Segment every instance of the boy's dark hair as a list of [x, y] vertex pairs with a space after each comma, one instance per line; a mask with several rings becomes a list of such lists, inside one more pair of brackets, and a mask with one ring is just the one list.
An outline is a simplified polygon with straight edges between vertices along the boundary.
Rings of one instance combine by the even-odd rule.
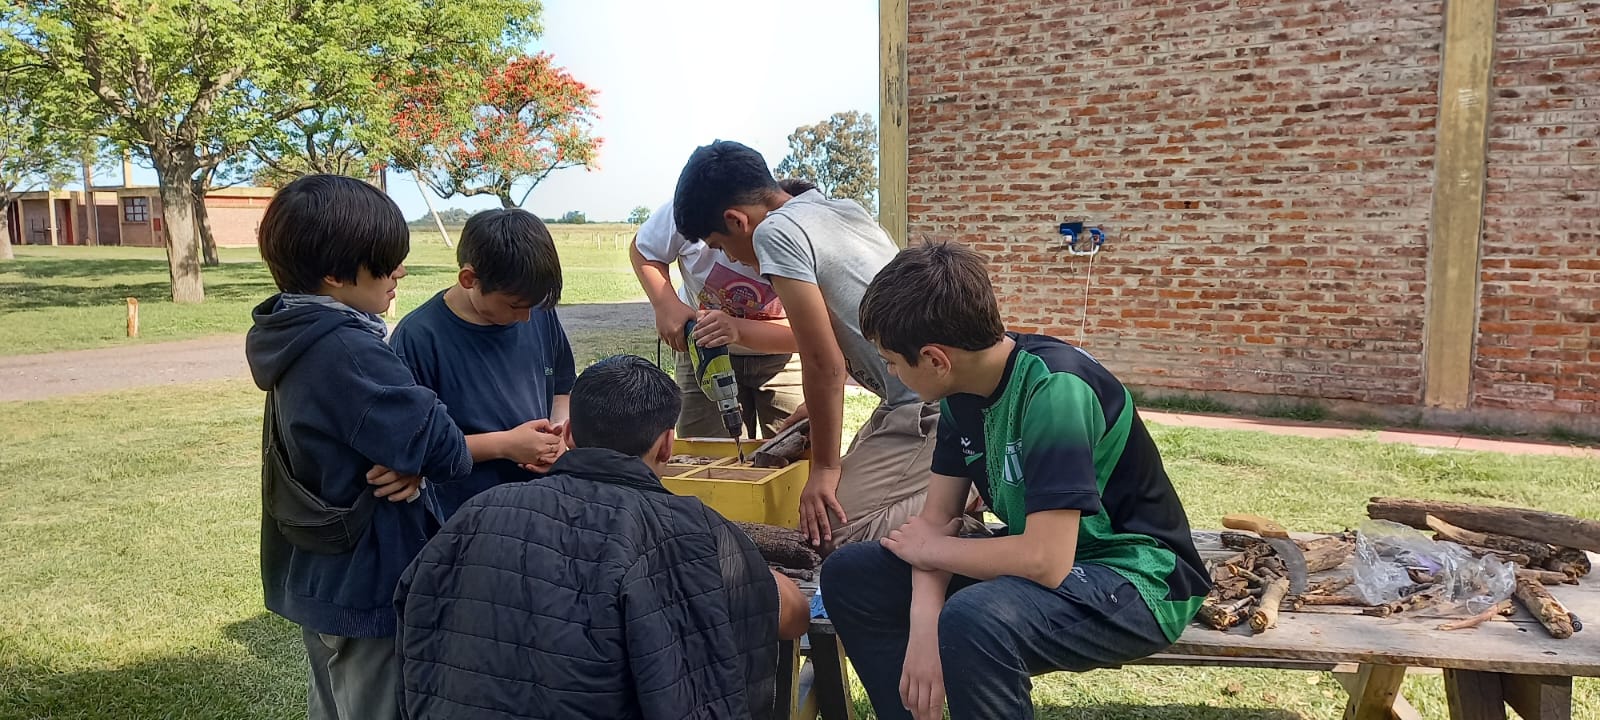
[[388, 195], [364, 181], [339, 175], [317, 174], [300, 177], [278, 191], [266, 209], [258, 229], [258, 248], [280, 292], [316, 294], [327, 276], [346, 282], [355, 282], [362, 266], [376, 277], [387, 277], [399, 267], [409, 252], [410, 231], [400, 209]]
[[798, 196], [810, 191], [819, 188], [816, 184], [808, 180], [801, 178], [790, 177], [778, 181], [779, 187], [786, 193], [792, 196]]
[[728, 229], [722, 213], [733, 206], [758, 203], [780, 188], [761, 154], [738, 142], [717, 140], [694, 151], [681, 173], [674, 192], [673, 208], [676, 230], [689, 241], [699, 241], [714, 233], [724, 232]]
[[618, 355], [601, 360], [588, 368], [576, 379], [570, 395], [570, 421], [573, 441], [579, 447], [610, 449], [627, 455], [644, 456], [661, 433], [676, 426], [681, 407], [680, 389], [671, 377], [644, 358], [631, 355]]
[[932, 343], [972, 351], [987, 349], [1004, 339], [1004, 327], [982, 254], [954, 243], [937, 242], [909, 247], [902, 251], [882, 269], [870, 283], [859, 305], [860, 326], [863, 336], [900, 355], [913, 367], [918, 363], [921, 348]]
[[563, 285], [562, 271], [554, 241], [547, 227], [537, 216], [516, 207], [483, 211], [470, 217], [463, 228], [457, 250], [457, 259], [460, 266], [472, 265], [483, 293], [504, 292], [525, 301], [540, 309], [552, 308], [559, 302]]

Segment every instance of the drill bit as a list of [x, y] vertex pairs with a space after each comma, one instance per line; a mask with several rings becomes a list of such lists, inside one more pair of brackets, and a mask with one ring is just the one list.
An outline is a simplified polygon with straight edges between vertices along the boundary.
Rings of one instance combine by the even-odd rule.
[[742, 443], [740, 438], [736, 437], [734, 439], [740, 464], [746, 464], [746, 457], [742, 447]]

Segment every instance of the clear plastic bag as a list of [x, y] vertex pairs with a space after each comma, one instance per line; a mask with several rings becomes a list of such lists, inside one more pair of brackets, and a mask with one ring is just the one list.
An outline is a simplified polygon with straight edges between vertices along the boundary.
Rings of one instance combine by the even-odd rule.
[[1377, 604], [1397, 601], [1415, 587], [1409, 571], [1412, 567], [1432, 576], [1442, 592], [1437, 609], [1453, 609], [1474, 614], [1510, 597], [1515, 587], [1515, 567], [1493, 557], [1476, 558], [1458, 544], [1434, 541], [1418, 530], [1389, 521], [1367, 520], [1358, 528], [1355, 553], [1352, 563], [1355, 593], [1365, 602]]

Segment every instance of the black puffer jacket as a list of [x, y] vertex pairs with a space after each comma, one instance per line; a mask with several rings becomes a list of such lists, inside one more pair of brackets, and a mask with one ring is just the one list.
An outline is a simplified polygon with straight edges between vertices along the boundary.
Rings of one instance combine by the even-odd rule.
[[579, 449], [568, 452], [543, 479], [492, 488], [463, 505], [406, 571], [396, 592], [404, 714], [412, 720], [497, 718], [772, 718], [777, 657], [777, 588], [751, 539], [696, 498], [671, 495], [641, 460], [608, 450]]

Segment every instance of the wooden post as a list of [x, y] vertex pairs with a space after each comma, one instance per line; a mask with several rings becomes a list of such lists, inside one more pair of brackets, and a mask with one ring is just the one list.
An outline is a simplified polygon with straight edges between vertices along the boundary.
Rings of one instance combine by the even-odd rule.
[[1406, 667], [1362, 664], [1355, 680], [1348, 689], [1350, 697], [1345, 709], [1344, 720], [1390, 720], [1406, 673]]
[[55, 191], [51, 190], [46, 193], [46, 225], [48, 232], [50, 246], [54, 247], [59, 245], [58, 232], [58, 222], [59, 216], [56, 202]]
[[1507, 716], [1504, 694], [1501, 685], [1501, 677], [1498, 673], [1445, 669], [1443, 673], [1450, 720], [1506, 720]]
[[85, 156], [82, 164], [84, 188], [83, 195], [86, 211], [85, 220], [86, 244], [92, 246], [98, 246], [100, 242], [99, 222], [94, 189], [92, 167], [92, 153]]
[[1456, 409], [1466, 408], [1470, 400], [1474, 349], [1479, 311], [1478, 285], [1487, 152], [1487, 125], [1496, 16], [1495, 2], [1447, 2], [1438, 117], [1426, 311], [1424, 325], [1424, 403], [1429, 406]]
[[894, 242], [904, 248], [908, 243], [907, 203], [908, 189], [908, 72], [907, 68], [908, 0], [879, 0], [880, 28], [879, 42], [880, 48], [879, 176], [879, 221]]
[[1516, 675], [1501, 675], [1502, 692], [1506, 701], [1524, 720], [1571, 720], [1572, 678]]
[[127, 312], [127, 338], [137, 338], [139, 334], [139, 301], [133, 297], [126, 298]]

